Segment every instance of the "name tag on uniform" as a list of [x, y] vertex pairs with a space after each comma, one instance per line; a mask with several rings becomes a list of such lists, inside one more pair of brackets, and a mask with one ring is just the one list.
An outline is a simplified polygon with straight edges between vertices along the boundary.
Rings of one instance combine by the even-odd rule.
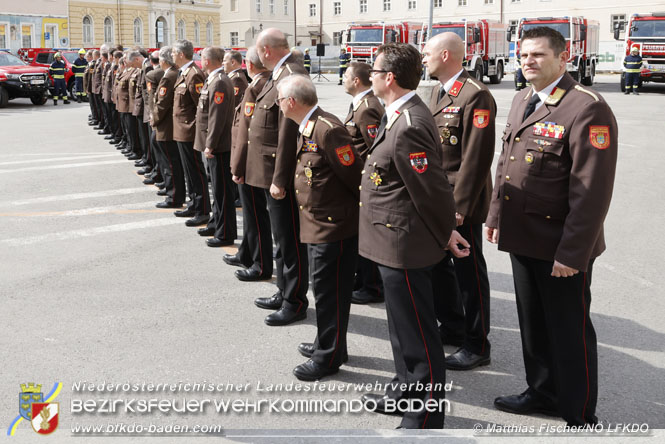
[[565, 133], [565, 127], [562, 125], [558, 125], [554, 122], [536, 122], [533, 127], [533, 135], [540, 136], [558, 139], [562, 139]]

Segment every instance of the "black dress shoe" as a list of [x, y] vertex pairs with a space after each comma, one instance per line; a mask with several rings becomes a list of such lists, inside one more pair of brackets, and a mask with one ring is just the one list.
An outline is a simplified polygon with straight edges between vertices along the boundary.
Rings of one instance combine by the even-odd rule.
[[111, 133], [105, 130], [101, 130], [103, 131], [98, 131], [98, 134], [101, 135], [108, 135]]
[[176, 204], [178, 203], [163, 201], [165, 202], [160, 202], [156, 204], [156, 207], [159, 208], [179, 208], [183, 205], [181, 204]]
[[212, 227], [205, 227], [207, 228], [202, 228], [196, 231], [201, 236], [213, 236], [215, 232], [215, 229]]
[[114, 138], [115, 137], [111, 134], [109, 134], [105, 136], [104, 139], [105, 140], [113, 140]]
[[175, 211], [174, 214], [177, 217], [190, 217], [195, 215], [195, 212], [193, 208], [188, 207], [187, 209], [183, 210]]
[[254, 302], [257, 307], [272, 310], [277, 310], [282, 307], [283, 299], [281, 292], [277, 292], [272, 296], [268, 298], [257, 298]]
[[[139, 167], [145, 167], [149, 165], [143, 160], [139, 160], [134, 163], [134, 166]], [[148, 171], [152, 171], [152, 168], [148, 167], [147, 169]]]
[[223, 261], [227, 264], [233, 266], [241, 267], [245, 267], [245, 265], [238, 258], [236, 254], [225, 254], [223, 257]]
[[367, 393], [362, 395], [361, 399], [364, 405], [368, 404], [372, 406], [376, 406], [374, 410], [379, 413], [390, 415], [403, 416], [403, 412], [397, 409], [389, 411], [386, 410], [386, 402], [392, 398], [386, 395], [375, 394], [371, 393]]
[[286, 306], [282, 306], [279, 310], [267, 316], [264, 321], [267, 325], [272, 326], [285, 326], [306, 318], [307, 316], [306, 311], [306, 307], [302, 307], [298, 312]]
[[89, 126], [93, 126], [93, 127], [98, 125], [98, 122], [96, 121], [89, 121], [88, 124]]
[[[309, 358], [312, 356], [315, 350], [315, 347], [313, 343], [300, 343], [297, 348], [298, 352], [303, 356]], [[343, 358], [343, 362], [348, 362], [348, 354], [345, 353]]]
[[241, 270], [235, 270], [234, 274], [236, 278], [242, 281], [252, 281], [269, 280], [272, 276], [265, 274], [261, 275], [260, 271], [252, 268]]
[[240, 199], [236, 199], [234, 203], [235, 207], [237, 208], [241, 208], [242, 206], [241, 200]]
[[[139, 175], [143, 175], [147, 177], [147, 173], [148, 175], [150, 172], [150, 170], [145, 170], [147, 169], [143, 168], [137, 171], [138, 176]], [[153, 179], [153, 183], [154, 185], [154, 181]], [[150, 180], [152, 180], [151, 178]]]
[[147, 185], [150, 185], [155, 183], [154, 180], [153, 180], [149, 178], [145, 178], [142, 182]]
[[460, 348], [453, 354], [445, 358], [445, 364], [447, 369], [454, 370], [470, 370], [479, 366], [489, 365], [491, 362], [490, 354], [482, 355], [475, 354], [464, 348]]
[[360, 289], [362, 290], [353, 291], [351, 299], [351, 302], [355, 304], [365, 304], [383, 302], [385, 298], [381, 295], [377, 295], [375, 291], [369, 291], [365, 289]]
[[140, 159], [140, 156], [135, 155], [137, 154], [133, 154], [128, 157], [128, 160], [136, 160]]
[[103, 126], [100, 126], [98, 122], [96, 125], [96, 126], [93, 127], [94, 130], [103, 130]]
[[304, 381], [315, 381], [327, 376], [337, 373], [339, 370], [338, 366], [330, 368], [319, 364], [310, 359], [308, 361], [295, 367], [293, 373], [297, 379]]
[[166, 196], [168, 194], [166, 190], [160, 189], [156, 194], [159, 196]]
[[208, 247], [214, 247], [212, 248], [227, 246], [232, 245], [234, 244], [234, 240], [224, 240], [217, 238], [213, 237], [213, 238], [208, 239], [207, 238], [206, 243]]
[[185, 223], [186, 226], [191, 227], [200, 226], [208, 223], [209, 221], [209, 216], [205, 215], [198, 215], [200, 216], [195, 216], [190, 219], [188, 219]]
[[519, 395], [514, 395], [497, 397], [494, 401], [494, 406], [499, 410], [511, 413], [526, 415], [536, 413], [552, 416], [559, 416], [557, 409], [551, 402], [538, 395], [533, 390], [529, 389]]
[[156, 181], [155, 185], [160, 188], [163, 189], [165, 187], [165, 183], [162, 181]]

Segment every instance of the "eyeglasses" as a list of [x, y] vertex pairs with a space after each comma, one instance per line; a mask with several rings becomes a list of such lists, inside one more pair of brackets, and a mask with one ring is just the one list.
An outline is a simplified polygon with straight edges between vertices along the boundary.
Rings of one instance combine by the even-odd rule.
[[279, 106], [280, 105], [282, 100], [291, 98], [289, 97], [277, 97], [279, 98], [275, 99], [275, 103]]
[[370, 70], [369, 71], [369, 75], [372, 76], [376, 73], [387, 73], [390, 71], [384, 70], [376, 70], [372, 69]]

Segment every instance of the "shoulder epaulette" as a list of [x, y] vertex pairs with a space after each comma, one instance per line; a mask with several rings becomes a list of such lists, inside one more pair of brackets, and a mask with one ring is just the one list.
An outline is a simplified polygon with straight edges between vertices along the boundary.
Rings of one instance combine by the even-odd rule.
[[412, 126], [412, 124], [409, 111], [408, 110], [404, 110], [404, 114], [406, 118], [407, 124], [408, 126]]
[[334, 126], [330, 121], [325, 118], [321, 116], [320, 116], [317, 118], [327, 124], [330, 128], [333, 128]]
[[188, 73], [191, 68], [192, 67], [188, 67], [183, 74], [183, 78], [185, 75], [186, 77]]
[[599, 97], [597, 95], [590, 91], [585, 89], [579, 85], [575, 85], [575, 89], [581, 92], [585, 93], [589, 95], [595, 99], [595, 101], [599, 101]]
[[287, 64], [286, 67], [290, 74], [294, 73], [293, 72], [290, 66], [290, 65]]
[[481, 86], [476, 83], [473, 79], [468, 79], [467, 82], [475, 86], [478, 90], [482, 90]]
[[229, 77], [229, 79], [230, 79], [234, 78], [237, 74], [237, 72], [233, 72]]

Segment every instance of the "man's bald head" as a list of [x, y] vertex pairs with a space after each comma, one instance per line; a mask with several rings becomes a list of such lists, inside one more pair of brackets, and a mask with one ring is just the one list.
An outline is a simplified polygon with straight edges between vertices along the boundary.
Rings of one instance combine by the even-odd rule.
[[288, 51], [289, 47], [286, 37], [283, 32], [276, 28], [268, 28], [260, 33], [257, 40], [257, 46], [265, 46], [269, 47], [273, 49], [282, 49]]
[[445, 32], [436, 35], [430, 39], [429, 38], [428, 44], [432, 44], [433, 50], [439, 52], [448, 51], [452, 60], [462, 62], [465, 53], [464, 42], [456, 33], [450, 32]]
[[436, 35], [428, 40], [423, 50], [423, 63], [427, 68], [431, 76], [435, 77], [444, 83], [462, 69], [462, 65], [465, 53], [464, 43], [460, 37], [456, 34], [451, 32], [445, 32]]

